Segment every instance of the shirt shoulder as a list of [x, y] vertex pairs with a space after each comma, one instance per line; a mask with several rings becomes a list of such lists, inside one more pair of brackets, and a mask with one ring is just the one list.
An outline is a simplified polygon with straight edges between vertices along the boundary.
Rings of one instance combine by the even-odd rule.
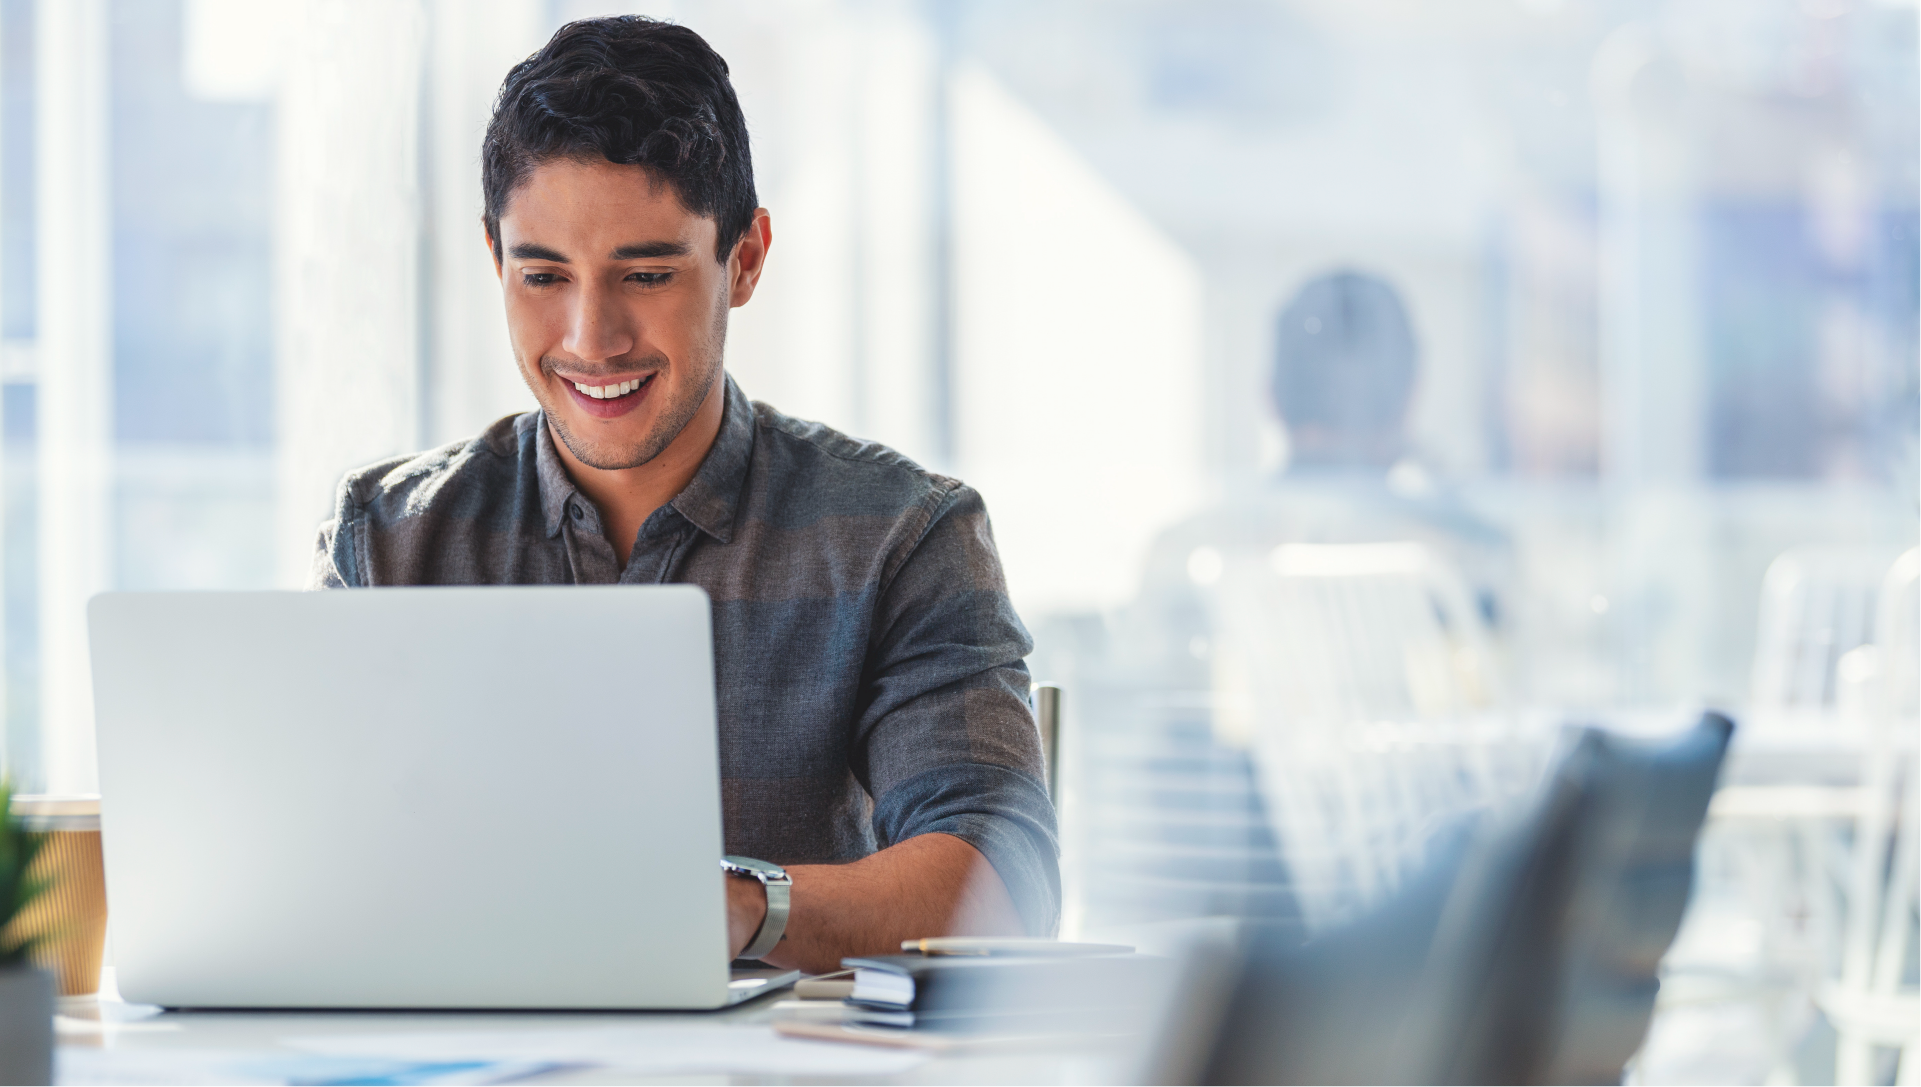
[[529, 448], [535, 413], [523, 413], [500, 418], [478, 435], [422, 452], [389, 458], [349, 472], [341, 482], [336, 516], [342, 521], [365, 519], [387, 523], [418, 517], [450, 502], [466, 505], [511, 488]]
[[755, 458], [760, 469], [755, 506], [774, 516], [803, 515], [809, 517], [923, 514], [928, 520], [958, 501], [975, 497], [973, 490], [959, 480], [930, 471], [907, 456], [883, 444], [853, 437], [827, 425], [786, 415], [763, 402], [755, 401]]

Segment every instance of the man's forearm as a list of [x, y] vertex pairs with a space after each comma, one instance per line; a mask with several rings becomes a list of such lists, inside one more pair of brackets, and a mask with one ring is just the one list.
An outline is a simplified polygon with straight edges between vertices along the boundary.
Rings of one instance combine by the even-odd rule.
[[[855, 862], [842, 865], [801, 865], [788, 868], [793, 880], [789, 918], [782, 941], [764, 960], [772, 965], [821, 973], [839, 969], [839, 960], [845, 956], [897, 953], [903, 940], [942, 935], [1023, 935], [1023, 925], [1006, 887], [987, 860], [967, 842], [947, 834], [927, 834], [910, 839]], [[733, 878], [728, 881], [730, 935], [736, 953], [751, 939], [765, 913], [765, 892], [755, 881]]]

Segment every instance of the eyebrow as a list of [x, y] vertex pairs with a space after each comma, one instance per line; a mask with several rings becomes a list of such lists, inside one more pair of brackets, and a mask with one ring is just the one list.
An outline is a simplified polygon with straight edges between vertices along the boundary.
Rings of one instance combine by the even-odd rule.
[[624, 246], [614, 249], [610, 259], [623, 260], [686, 256], [690, 251], [689, 246], [682, 242], [670, 241], [654, 241], [633, 245]]
[[[613, 260], [627, 260], [686, 256], [691, 250], [685, 243], [672, 241], [653, 241], [624, 246], [614, 249], [609, 258]], [[509, 248], [509, 254], [518, 259], [537, 260], [563, 264], [570, 263], [569, 259], [557, 251], [535, 243], [520, 243]]]
[[540, 245], [529, 243], [522, 243], [512, 246], [509, 250], [509, 254], [513, 257], [518, 259], [541, 260], [556, 263], [569, 263], [568, 259], [556, 251]]

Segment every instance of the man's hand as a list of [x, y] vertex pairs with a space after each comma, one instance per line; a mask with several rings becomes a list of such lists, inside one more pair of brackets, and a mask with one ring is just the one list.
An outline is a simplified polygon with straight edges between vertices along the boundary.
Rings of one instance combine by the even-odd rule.
[[[764, 961], [775, 966], [823, 973], [838, 970], [841, 957], [897, 953], [903, 940], [945, 935], [1024, 936], [1024, 926], [1003, 882], [985, 858], [969, 844], [948, 834], [928, 834], [904, 841], [861, 860], [843, 865], [801, 865], [787, 868], [792, 880], [790, 915], [782, 939]], [[765, 891], [756, 880], [726, 877], [730, 945], [736, 957], [756, 934], [766, 911]]]
[[[728, 933], [731, 951], [730, 958], [738, 958], [759, 930], [767, 911], [766, 889], [757, 879], [728, 875], [725, 879], [727, 902]], [[790, 916], [789, 929], [793, 925]]]

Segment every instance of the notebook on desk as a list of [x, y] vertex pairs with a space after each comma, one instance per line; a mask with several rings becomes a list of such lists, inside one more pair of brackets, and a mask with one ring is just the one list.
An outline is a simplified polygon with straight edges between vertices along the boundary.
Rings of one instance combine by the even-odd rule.
[[89, 609], [106, 868], [119, 989], [131, 1001], [201, 1007], [694, 1009], [721, 1007], [780, 987], [794, 972], [729, 969], [709, 599], [693, 586], [387, 589], [320, 593], [115, 593], [94, 598]]
[[1136, 1024], [1154, 1005], [1172, 979], [1174, 965], [1169, 959], [1122, 950], [1118, 952], [1044, 955], [884, 955], [843, 959], [843, 966], [853, 969], [853, 984], [845, 1002], [859, 1012], [848, 1017], [851, 1022], [952, 1031], [991, 1031], [1004, 1033], [1112, 1031]]

